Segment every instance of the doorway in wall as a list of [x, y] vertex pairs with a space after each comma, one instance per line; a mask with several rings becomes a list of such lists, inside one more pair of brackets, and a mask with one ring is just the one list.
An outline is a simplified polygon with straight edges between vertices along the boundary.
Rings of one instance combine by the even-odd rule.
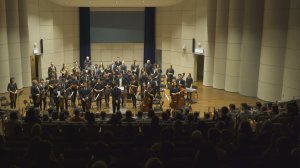
[[204, 56], [202, 55], [196, 55], [197, 69], [197, 81], [203, 81], [204, 67]]
[[34, 79], [38, 80], [39, 78], [39, 56], [37, 55], [33, 55], [30, 57], [31, 69], [31, 76], [32, 80], [36, 80]]

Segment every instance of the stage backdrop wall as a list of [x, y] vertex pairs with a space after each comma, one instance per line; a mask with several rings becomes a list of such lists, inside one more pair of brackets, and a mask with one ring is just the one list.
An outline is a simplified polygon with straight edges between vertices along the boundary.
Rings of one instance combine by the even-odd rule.
[[300, 97], [300, 88], [299, 81], [300, 77], [299, 68], [299, 56], [300, 46], [298, 44], [300, 38], [299, 21], [297, 18], [300, 5], [299, 0], [267, 0], [263, 1], [259, 0], [185, 0], [182, 3], [168, 7], [161, 7], [157, 8], [156, 19], [156, 48], [162, 49], [162, 63], [164, 71], [171, 63], [175, 70], [175, 74], [184, 72], [191, 73], [195, 78], [197, 71], [195, 57], [192, 52], [192, 38], [196, 38], [196, 47], [201, 47], [205, 49], [204, 60], [204, 74], [203, 85], [210, 86], [232, 92], [238, 92], [244, 95], [257, 97], [265, 101], [288, 100]]
[[142, 66], [144, 57], [143, 55], [144, 53], [144, 44], [142, 43], [92, 43], [91, 46], [91, 57], [93, 64], [98, 63], [96, 64], [100, 64], [102, 61], [104, 65], [112, 64], [112, 61], [120, 60], [124, 60], [128, 67], [132, 64], [134, 59], [135, 59], [140, 66]]
[[[91, 59], [94, 65], [95, 63], [100, 64], [102, 61], [105, 66], [112, 63], [112, 61], [120, 60], [124, 60], [129, 67], [133, 62], [134, 58], [141, 67], [143, 65], [144, 55], [144, 42], [140, 42], [144, 40], [144, 33], [144, 8], [90, 8], [91, 15], [94, 16], [91, 20]], [[122, 14], [126, 15], [125, 20], [131, 16], [137, 19], [140, 23], [131, 23], [131, 22], [126, 25], [123, 21], [117, 22], [118, 18], [120, 18]], [[101, 32], [96, 32], [101, 30], [111, 34], [111, 36], [99, 37], [99, 33], [101, 34]], [[133, 38], [129, 36], [125, 36], [127, 31], [132, 34], [135, 34], [140, 37]], [[110, 20], [105, 16], [110, 15], [116, 19]], [[137, 30], [132, 30], [127, 30], [128, 26], [131, 29], [134, 27], [138, 27]], [[113, 32], [119, 33], [121, 37], [117, 37]], [[98, 15], [105, 15], [100, 17], [94, 17]], [[96, 35], [98, 37], [92, 37]], [[100, 22], [103, 20], [104, 23]], [[119, 27], [116, 26], [119, 25]]]
[[35, 43], [37, 43], [40, 49], [39, 41], [43, 38], [43, 46], [44, 52], [40, 58], [40, 63], [39, 76], [43, 78], [47, 78], [47, 69], [51, 62], [53, 62], [59, 70], [63, 63], [67, 63], [67, 66], [72, 66], [74, 61], [79, 59], [79, 31], [78, 23], [79, 19], [78, 14], [78, 8], [68, 7], [64, 7], [54, 4], [48, 0], [0, 0], [1, 5], [0, 20], [1, 35], [0, 44], [0, 63], [1, 67], [0, 78], [2, 82], [0, 86], [0, 92], [5, 92], [10, 77], [15, 77], [19, 88], [31, 86], [31, 75], [30, 58], [33, 54], [32, 49]]

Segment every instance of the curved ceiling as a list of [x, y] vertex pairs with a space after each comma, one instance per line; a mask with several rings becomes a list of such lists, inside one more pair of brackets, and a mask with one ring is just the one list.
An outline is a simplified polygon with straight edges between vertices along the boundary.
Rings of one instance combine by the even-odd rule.
[[63, 6], [82, 7], [151, 7], [168, 6], [176, 4], [183, 1], [184, 0], [50, 0], [55, 3]]

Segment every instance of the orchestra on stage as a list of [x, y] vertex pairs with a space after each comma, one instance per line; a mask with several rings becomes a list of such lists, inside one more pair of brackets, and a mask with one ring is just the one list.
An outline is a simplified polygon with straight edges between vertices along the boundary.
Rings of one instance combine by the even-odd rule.
[[[137, 64], [135, 59], [131, 66], [127, 67], [124, 61], [117, 60], [108, 65], [104, 66], [103, 63], [99, 64], [93, 64], [88, 55], [84, 61], [84, 66], [82, 69], [76, 61], [72, 67], [68, 68], [64, 63], [58, 73], [58, 71], [55, 65], [51, 63], [48, 69], [48, 77], [45, 79], [33, 80], [30, 90], [30, 96], [34, 107], [39, 108], [44, 111], [49, 107], [54, 107], [57, 112], [70, 108], [75, 108], [79, 105], [84, 112], [90, 112], [92, 108], [92, 103], [95, 103], [95, 107], [99, 111], [110, 107], [110, 99], [113, 113], [120, 111], [120, 107], [124, 107], [126, 99], [132, 100], [132, 108], [147, 112], [153, 108], [153, 100], [162, 98], [161, 92], [162, 80], [165, 77], [167, 82], [165, 86], [170, 90], [170, 95], [166, 96], [172, 109], [182, 109], [186, 104], [186, 100], [191, 99], [191, 93], [196, 90], [192, 86], [193, 80], [190, 73], [184, 80], [185, 73], [179, 74], [177, 78], [174, 75], [174, 70], [171, 64], [164, 75], [162, 70], [158, 64], [153, 63], [149, 60], [141, 67]], [[16, 108], [17, 90], [17, 85], [12, 77], [7, 89], [10, 93], [11, 104], [11, 108]], [[136, 103], [139, 99], [139, 104]]]

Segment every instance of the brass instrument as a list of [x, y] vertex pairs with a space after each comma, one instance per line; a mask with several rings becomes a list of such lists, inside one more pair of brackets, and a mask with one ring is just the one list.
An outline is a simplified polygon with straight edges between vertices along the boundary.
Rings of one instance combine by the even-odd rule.
[[62, 76], [66, 76], [68, 73], [68, 72], [67, 68], [62, 68], [60, 71], [60, 72]]
[[80, 73], [80, 69], [76, 66], [75, 66], [71, 68], [72, 72], [73, 75], [78, 77]]

